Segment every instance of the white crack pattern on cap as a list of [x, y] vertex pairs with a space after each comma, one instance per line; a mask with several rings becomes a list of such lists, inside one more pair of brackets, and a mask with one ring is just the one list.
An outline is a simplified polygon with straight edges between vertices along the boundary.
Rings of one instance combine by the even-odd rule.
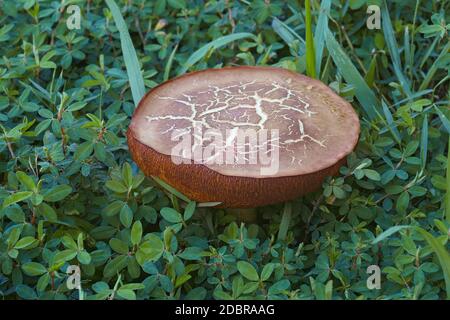
[[[218, 86], [210, 85], [204, 90], [180, 94], [176, 96], [157, 96], [158, 99], [172, 101], [167, 109], [166, 114], [146, 116], [146, 120], [150, 123], [158, 121], [158, 127], [162, 128], [159, 134], [168, 136], [167, 141], [170, 141], [170, 136], [175, 129], [180, 130], [180, 134], [191, 134], [194, 139], [194, 147], [206, 147], [205, 142], [211, 142], [212, 137], [202, 139], [196, 136], [195, 127], [206, 129], [215, 129], [221, 132], [228, 132], [225, 145], [229, 146], [234, 140], [237, 129], [254, 129], [258, 132], [264, 129], [269, 130], [267, 141], [256, 146], [251, 146], [246, 142], [242, 145], [236, 145], [247, 162], [252, 152], [271, 152], [274, 145], [279, 145], [280, 157], [290, 157], [290, 165], [296, 166], [301, 165], [302, 159], [298, 157], [298, 150], [303, 149], [303, 157], [307, 157], [308, 150], [314, 145], [321, 148], [327, 148], [327, 135], [320, 133], [325, 128], [319, 128], [308, 121], [318, 113], [313, 109], [306, 94], [275, 81], [254, 81], [234, 83], [226, 86]], [[270, 138], [270, 129], [279, 129], [279, 138], [274, 140]], [[291, 84], [291, 79], [287, 79], [286, 85]], [[175, 108], [182, 112], [173, 112]], [[217, 150], [221, 148], [218, 144]]]

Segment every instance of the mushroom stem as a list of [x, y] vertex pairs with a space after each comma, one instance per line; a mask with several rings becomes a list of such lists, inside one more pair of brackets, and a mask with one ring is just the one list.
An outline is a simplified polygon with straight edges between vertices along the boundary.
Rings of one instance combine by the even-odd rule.
[[228, 211], [226, 212], [234, 216], [238, 219], [238, 221], [251, 223], [252, 222], [256, 222], [257, 220], [257, 212], [256, 208], [229, 208], [225, 210]]

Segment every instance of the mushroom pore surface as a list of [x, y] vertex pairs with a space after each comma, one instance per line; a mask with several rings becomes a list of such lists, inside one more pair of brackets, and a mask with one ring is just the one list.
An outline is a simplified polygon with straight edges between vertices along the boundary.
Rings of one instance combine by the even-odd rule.
[[351, 105], [321, 82], [284, 69], [268, 67], [231, 67], [220, 69], [210, 69], [188, 74], [164, 83], [148, 92], [135, 111], [127, 134], [129, 147], [133, 158], [145, 174], [157, 176], [194, 200], [204, 202], [221, 202], [223, 207], [254, 207], [289, 200], [319, 188], [325, 177], [336, 173], [358, 141], [360, 127], [358, 117]]

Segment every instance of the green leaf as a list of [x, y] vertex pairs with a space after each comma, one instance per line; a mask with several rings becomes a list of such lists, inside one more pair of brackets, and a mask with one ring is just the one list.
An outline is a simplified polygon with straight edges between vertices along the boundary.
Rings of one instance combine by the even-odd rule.
[[117, 200], [116, 200], [104, 208], [103, 211], [105, 214], [105, 215], [110, 217], [115, 215], [119, 213], [123, 207], [125, 205], [123, 201]]
[[268, 293], [272, 295], [281, 293], [289, 288], [290, 284], [289, 280], [285, 279], [283, 279], [275, 283], [269, 288]]
[[396, 40], [395, 33], [393, 29], [386, 1], [383, 0], [383, 4], [381, 10], [381, 14], [382, 28], [386, 43], [393, 62], [394, 71], [399, 81], [401, 86], [409, 98], [412, 95], [410, 87], [410, 84], [404, 75], [402, 71], [403, 69], [401, 63], [398, 46]]
[[182, 253], [178, 254], [178, 257], [185, 260], [200, 260], [202, 257], [203, 250], [201, 248], [195, 247], [187, 247]]
[[27, 236], [16, 242], [16, 243], [14, 246], [15, 249], [26, 249], [32, 247], [33, 245], [38, 243], [38, 240], [33, 237], [29, 236]]
[[404, 191], [399, 197], [397, 200], [396, 207], [397, 211], [401, 213], [405, 213], [409, 205], [410, 197], [409, 193], [406, 191]]
[[186, 300], [205, 300], [207, 294], [207, 290], [205, 288], [201, 287], [198, 287], [193, 289], [188, 292], [187, 293], [185, 297]]
[[399, 231], [410, 227], [405, 225], [399, 225], [401, 226], [396, 226], [392, 227], [387, 230], [383, 232], [375, 238], [372, 242], [372, 244], [376, 244], [381, 241], [389, 237], [393, 234]]
[[450, 134], [450, 122], [440, 109], [438, 107], [434, 106], [435, 109], [440, 119], [448, 134]]
[[183, 217], [185, 221], [188, 221], [193, 215], [195, 211], [196, 206], [196, 202], [192, 201], [190, 202], [189, 202], [184, 211], [184, 213]]
[[178, 223], [182, 221], [183, 220], [181, 214], [174, 209], [173, 208], [165, 207], [166, 208], [162, 208], [160, 212], [164, 219], [172, 223]]
[[319, 76], [321, 71], [321, 65], [325, 43], [325, 32], [328, 28], [328, 17], [330, 13], [331, 4], [332, 0], [322, 0], [320, 3], [320, 8], [317, 26], [315, 30], [314, 41], [316, 48], [316, 56], [315, 60], [316, 66], [316, 75]]
[[125, 242], [121, 240], [116, 238], [112, 238], [111, 240], [110, 238], [109, 244], [111, 248], [112, 249], [119, 254], [128, 255], [129, 251], [129, 247], [128, 246]]
[[334, 62], [340, 73], [348, 83], [353, 85], [355, 89], [357, 99], [358, 99], [369, 119], [374, 119], [377, 114], [377, 109], [379, 108], [380, 104], [374, 93], [368, 86], [365, 81], [342, 48], [329, 30], [326, 30], [325, 37], [327, 48]]
[[381, 176], [380, 175], [377, 171], [370, 169], [363, 169], [364, 174], [370, 179], [375, 181], [379, 181], [381, 180]]
[[445, 207], [446, 219], [449, 224], [450, 222], [450, 137], [449, 135], [448, 146], [447, 155], [446, 174], [446, 188]]
[[23, 299], [28, 300], [33, 300], [38, 298], [36, 293], [33, 289], [28, 286], [21, 284], [19, 285], [18, 285], [16, 289], [17, 295]]
[[86, 141], [78, 146], [78, 147], [74, 154], [74, 160], [82, 161], [83, 160], [87, 158], [92, 154], [94, 146], [92, 142], [90, 141]]
[[136, 245], [140, 243], [142, 238], [142, 234], [143, 230], [141, 221], [137, 221], [133, 224], [131, 232], [131, 241], [133, 245]]
[[233, 298], [227, 293], [222, 290], [218, 289], [220, 290], [215, 290], [213, 294], [215, 299], [220, 300], [233, 300]]
[[81, 250], [83, 251], [78, 252], [77, 257], [78, 261], [82, 264], [85, 265], [89, 265], [91, 262], [91, 255], [85, 250]]
[[275, 265], [273, 263], [269, 263], [265, 265], [261, 273], [261, 281], [265, 281], [269, 279], [274, 270]]
[[292, 212], [292, 205], [289, 201], [284, 204], [284, 208], [281, 221], [280, 224], [278, 234], [278, 240], [280, 240], [284, 241], [286, 238], [289, 228]]
[[128, 192], [128, 188], [121, 182], [117, 180], [108, 180], [106, 183], [106, 187], [111, 190], [117, 193], [124, 193]]
[[156, 261], [160, 258], [164, 251], [164, 244], [160, 238], [154, 234], [150, 234], [146, 236], [146, 237], [144, 242], [139, 245], [139, 249], [136, 253], [136, 258], [138, 262], [141, 266], [147, 261]]
[[37, 212], [41, 215], [45, 217], [45, 219], [46, 219], [51, 222], [55, 222], [58, 221], [58, 216], [56, 213], [55, 209], [54, 209], [50, 206], [44, 202], [37, 207]]
[[54, 257], [54, 264], [51, 269], [56, 270], [66, 262], [71, 260], [75, 258], [77, 256], [78, 252], [77, 250], [67, 249], [56, 253], [56, 255]]
[[126, 162], [123, 166], [122, 169], [122, 177], [126, 186], [127, 187], [131, 187], [133, 183], [133, 179], [132, 172], [130, 164]]
[[370, 63], [369, 67], [365, 76], [363, 77], [370, 88], [374, 88], [375, 78], [376, 74], [377, 60], [377, 56], [375, 55], [373, 55], [373, 57]]
[[34, 262], [29, 262], [22, 265], [22, 269], [24, 272], [26, 274], [30, 276], [39, 276], [45, 273], [47, 273], [47, 270], [42, 264]]
[[15, 203], [26, 200], [32, 196], [33, 192], [29, 191], [20, 191], [11, 195], [4, 199], [2, 207], [5, 208]]
[[428, 72], [425, 78], [421, 84], [419, 88], [419, 91], [424, 90], [428, 87], [433, 78], [433, 77], [442, 64], [447, 60], [448, 60], [448, 53], [450, 49], [450, 41], [447, 41], [446, 45], [443, 48], [439, 55], [434, 61], [432, 65], [428, 70]]
[[66, 111], [72, 112], [80, 110], [86, 106], [87, 104], [87, 103], [83, 101], [79, 101], [73, 104], [68, 107], [67, 107]]
[[126, 284], [120, 287], [120, 289], [135, 290], [141, 290], [145, 289], [145, 285], [141, 283], [128, 283], [130, 284]]
[[426, 167], [427, 158], [428, 146], [428, 116], [429, 115], [425, 114], [422, 124], [421, 135], [420, 152], [420, 156], [422, 163], [422, 168]]
[[135, 106], [137, 106], [141, 99], [145, 94], [145, 87], [144, 82], [136, 52], [129, 34], [127, 26], [123, 18], [119, 8], [114, 0], [105, 0], [112, 13], [115, 23], [120, 34], [121, 46], [126, 68], [129, 81]]
[[259, 281], [259, 277], [257, 272], [255, 268], [249, 262], [243, 261], [239, 261], [237, 264], [237, 268], [241, 275], [248, 279], [248, 280], [255, 281]]
[[104, 276], [107, 277], [112, 277], [122, 270], [127, 267], [128, 263], [128, 257], [124, 255], [120, 255], [108, 262], [103, 271]]
[[300, 43], [300, 52], [304, 52], [306, 50], [305, 47], [305, 41], [295, 30], [291, 28], [285, 23], [281, 21], [275, 17], [272, 22], [272, 27], [277, 34], [279, 35], [288, 46], [291, 46], [292, 44], [295, 40], [295, 37]]
[[133, 290], [128, 289], [124, 289], [120, 288], [122, 289], [117, 290], [117, 294], [121, 297], [127, 300], [136, 300], [136, 295]]
[[186, 4], [185, 0], [168, 0], [168, 4], [172, 7], [176, 9], [184, 9], [186, 8]]
[[23, 225], [16, 225], [10, 229], [10, 231], [7, 242], [9, 246], [10, 247], [16, 244], [16, 243], [19, 239], [22, 231], [23, 229]]
[[46, 192], [44, 196], [44, 200], [50, 202], [57, 202], [62, 200], [68, 196], [72, 191], [72, 190], [71, 186], [67, 185], [59, 185], [52, 188]]
[[126, 204], [125, 204], [120, 211], [120, 220], [123, 226], [127, 227], [128, 229], [131, 225], [133, 220], [133, 213], [130, 207]]
[[18, 171], [16, 174], [17, 177], [20, 182], [30, 191], [35, 191], [36, 187], [36, 185], [31, 177], [29, 176], [25, 173], [21, 171]]
[[[25, 222], [25, 214], [21, 207], [17, 206], [10, 206], [7, 208], [3, 210], [4, 214], [12, 221], [17, 223], [21, 223]], [[1, 217], [1, 213], [0, 215]]]
[[166, 64], [163, 79], [163, 81], [167, 81], [169, 79], [170, 75], [170, 71], [172, 67], [173, 62], [175, 55], [176, 52], [178, 48], [178, 44], [176, 44], [170, 55], [168, 60]]
[[307, 75], [312, 78], [316, 78], [316, 60], [315, 62], [316, 55], [315, 51], [314, 40], [312, 30], [311, 7], [310, 0], [305, 0], [305, 12], [306, 46], [306, 69]]
[[392, 114], [388, 106], [387, 105], [383, 99], [382, 101], [382, 106], [384, 115], [387, 122], [388, 128], [398, 145], [401, 145], [401, 139], [400, 134], [394, 122]]
[[248, 33], [236, 33], [220, 37], [203, 46], [192, 54], [190, 56], [186, 61], [181, 69], [179, 73], [180, 75], [185, 73], [188, 69], [194, 65], [206, 56], [210, 50], [214, 50], [226, 45], [234, 41], [241, 40], [247, 38], [255, 38], [254, 34]]

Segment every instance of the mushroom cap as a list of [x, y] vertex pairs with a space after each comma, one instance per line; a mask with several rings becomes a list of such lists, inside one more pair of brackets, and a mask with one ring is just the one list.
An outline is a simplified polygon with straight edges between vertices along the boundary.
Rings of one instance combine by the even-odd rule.
[[249, 67], [245, 66], [206, 70], [189, 73], [166, 82], [152, 89], [143, 97], [133, 115], [127, 134], [129, 148], [133, 159], [145, 174], [158, 177], [193, 200], [200, 202], [221, 202], [220, 207], [243, 208], [261, 206], [290, 200], [319, 189], [325, 177], [336, 174], [356, 145], [359, 137], [360, 128], [358, 116], [350, 104], [321, 82], [285, 69], [270, 67]]

